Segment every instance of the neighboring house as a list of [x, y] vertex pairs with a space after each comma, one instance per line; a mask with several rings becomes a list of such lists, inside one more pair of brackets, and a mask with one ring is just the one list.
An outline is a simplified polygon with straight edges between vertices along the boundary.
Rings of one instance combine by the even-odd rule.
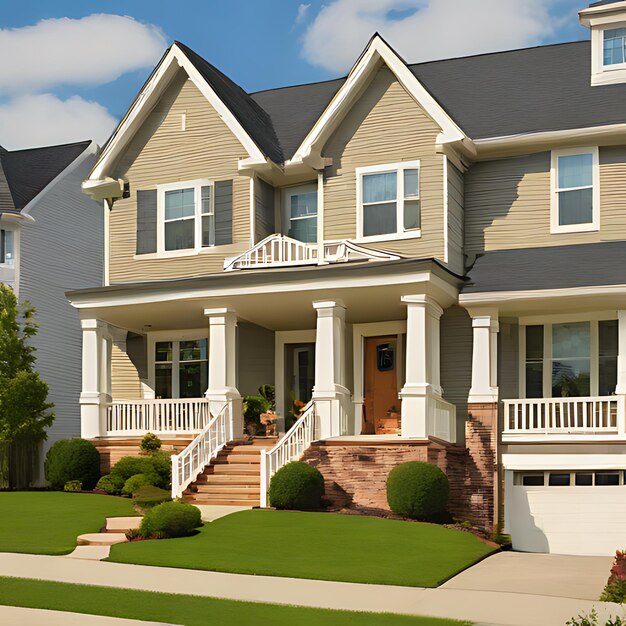
[[29, 301], [35, 308], [39, 330], [33, 341], [36, 348], [36, 368], [49, 387], [49, 401], [54, 402], [56, 418], [43, 449], [43, 454], [56, 439], [80, 436], [80, 415], [78, 401], [81, 389], [81, 334], [77, 313], [64, 296], [65, 291], [102, 283], [103, 267], [103, 217], [101, 205], [86, 197], [81, 191], [81, 182], [88, 175], [96, 160], [97, 146], [91, 141], [12, 151], [0, 147], [0, 280], [12, 287], [20, 302]]
[[[195, 501], [265, 503], [265, 481], [279, 465], [302, 454], [325, 474], [330, 497], [364, 507], [385, 507], [385, 474], [398, 462], [415, 458], [437, 463], [451, 478], [450, 511], [487, 529], [501, 521], [521, 550], [608, 554], [622, 546], [626, 513], [626, 147], [626, 2], [595, 4], [581, 13], [581, 21], [591, 28], [592, 40], [410, 65], [375, 35], [346, 78], [249, 94], [184, 45], [172, 44], [106, 146], [82, 188], [105, 205], [105, 286], [67, 294], [81, 316], [84, 339], [81, 433], [106, 447], [149, 430], [180, 437], [204, 434], [174, 461], [174, 493]], [[192, 482], [221, 445], [242, 435], [241, 398], [265, 383], [275, 383], [280, 430], [290, 423], [293, 400], [312, 401], [288, 438], [261, 459], [261, 477], [232, 487], [216, 468], [196, 487]]]

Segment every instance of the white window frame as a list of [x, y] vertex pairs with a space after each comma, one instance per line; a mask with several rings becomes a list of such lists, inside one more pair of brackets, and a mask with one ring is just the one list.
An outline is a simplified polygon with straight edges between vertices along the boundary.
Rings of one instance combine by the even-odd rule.
[[[314, 217], [316, 221], [318, 231], [318, 241], [320, 236], [319, 231], [320, 224], [319, 219], [319, 186], [317, 181], [314, 182], [288, 187], [283, 188], [282, 193], [283, 220], [282, 218], [283, 231], [287, 237], [289, 232], [291, 223], [290, 200], [292, 196], [310, 192], [315, 192], [317, 196], [316, 212]], [[313, 215], [305, 217], [295, 218], [296, 220], [313, 219]], [[317, 245], [317, 242], [306, 242], [306, 244], [312, 246]]]
[[[600, 183], [599, 160], [599, 150], [597, 146], [590, 147], [572, 148], [555, 150], [551, 151], [551, 191], [550, 214], [551, 234], [575, 233], [584, 232], [594, 232], [600, 230]], [[565, 188], [561, 191], [558, 187], [558, 158], [566, 156], [584, 155], [582, 154], [592, 154], [592, 222], [581, 224], [563, 225], [559, 224], [559, 192], [569, 190], [584, 189], [589, 187], [571, 188]]]
[[12, 263], [8, 263], [0, 257], [0, 267], [5, 268], [11, 269], [15, 269], [17, 262], [17, 252], [18, 242], [17, 229], [12, 228], [2, 225], [0, 227], [0, 254], [3, 249], [3, 243], [1, 239], [4, 237], [2, 233], [9, 232], [11, 233], [13, 241], [13, 256]]
[[[357, 241], [364, 242], [390, 241], [392, 240], [417, 238], [421, 237], [422, 204], [421, 195], [422, 176], [420, 160], [361, 167], [355, 168], [356, 178], [357, 229]], [[364, 219], [362, 186], [364, 175], [379, 173], [393, 173], [397, 173], [397, 196], [396, 200], [397, 222], [397, 229], [396, 233], [366, 236], [363, 235], [363, 223]], [[404, 171], [408, 169], [417, 169], [419, 178], [418, 195], [416, 199], [420, 204], [420, 228], [404, 230]]]
[[622, 16], [615, 15], [603, 17], [601, 24], [592, 25], [591, 32], [592, 61], [591, 84], [593, 86], [611, 84], [617, 84], [626, 82], [626, 63], [607, 65], [604, 64], [604, 35], [606, 30], [611, 30], [621, 28], [626, 28], [626, 23]]
[[[211, 206], [212, 215], [215, 216], [215, 195], [214, 182], [207, 179], [196, 179], [194, 180], [157, 185], [157, 255], [162, 256], [183, 256], [191, 254], [196, 254], [204, 250], [214, 248], [215, 244], [208, 246], [202, 246], [202, 216], [211, 214], [202, 213], [202, 187], [211, 186]], [[194, 203], [195, 207], [194, 220], [194, 247], [175, 250], [165, 250], [165, 193], [170, 191], [194, 188]]]

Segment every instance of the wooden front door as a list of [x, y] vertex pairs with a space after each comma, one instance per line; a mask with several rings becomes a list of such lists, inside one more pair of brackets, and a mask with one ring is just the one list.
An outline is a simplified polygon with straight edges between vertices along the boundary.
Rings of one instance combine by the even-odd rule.
[[364, 372], [364, 405], [362, 434], [396, 434], [400, 432], [400, 401], [398, 397], [398, 381], [397, 370], [398, 360], [396, 335], [385, 337], [369, 337], [365, 339]]

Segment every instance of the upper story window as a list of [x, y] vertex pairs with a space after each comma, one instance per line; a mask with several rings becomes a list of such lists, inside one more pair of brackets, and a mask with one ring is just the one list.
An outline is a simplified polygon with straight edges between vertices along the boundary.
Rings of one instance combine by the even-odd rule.
[[606, 66], [626, 65], [626, 28], [616, 28], [614, 29], [607, 29], [603, 31], [603, 64]]
[[14, 231], [3, 229], [0, 232], [0, 264], [11, 267], [13, 267], [15, 262], [15, 244]]
[[394, 164], [357, 168], [357, 194], [358, 238], [389, 239], [420, 235], [420, 161], [413, 161]]
[[317, 184], [311, 184], [288, 188], [284, 190], [283, 201], [286, 222], [286, 229], [289, 237], [305, 243], [317, 243], [317, 217], [318, 207]]
[[552, 151], [552, 166], [551, 233], [564, 233], [590, 231], [598, 230], [600, 222], [598, 147], [584, 149], [572, 149]]
[[215, 245], [215, 218], [213, 185], [208, 179], [185, 182], [157, 186], [158, 225], [157, 234], [159, 251], [196, 250]]

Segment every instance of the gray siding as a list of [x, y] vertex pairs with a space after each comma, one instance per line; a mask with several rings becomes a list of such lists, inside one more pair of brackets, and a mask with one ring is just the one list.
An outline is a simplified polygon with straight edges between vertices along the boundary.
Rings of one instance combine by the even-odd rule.
[[157, 189], [153, 190], [137, 190], [137, 218], [136, 251], [137, 254], [154, 253], [157, 251]]
[[506, 322], [500, 321], [498, 338], [499, 350], [498, 368], [499, 394], [501, 399], [514, 399], [520, 397], [519, 390], [518, 376], [519, 364], [518, 360], [519, 356], [519, 327], [517, 322]]
[[274, 332], [251, 323], [241, 322], [238, 325], [238, 390], [242, 396], [256, 394], [260, 386], [264, 384], [275, 385], [274, 374], [274, 354], [275, 350], [274, 337]]
[[464, 268], [464, 178], [462, 173], [453, 165], [448, 160], [447, 165], [448, 207], [448, 264], [453, 271], [459, 274], [463, 274]]
[[215, 246], [231, 244], [233, 239], [233, 186], [232, 181], [219, 181], [215, 183]]
[[256, 242], [260, 241], [276, 232], [275, 223], [275, 191], [273, 186], [258, 177], [254, 182], [255, 196], [255, 234]]
[[54, 185], [31, 211], [35, 223], [25, 223], [21, 231], [19, 296], [21, 301], [28, 300], [35, 306], [39, 330], [35, 340], [38, 372], [50, 387], [49, 400], [55, 404], [56, 419], [49, 432], [47, 447], [57, 439], [80, 435], [79, 397], [81, 389], [81, 356], [82, 338], [78, 314], [63, 295], [69, 290], [98, 286], [103, 282], [103, 205], [90, 200], [81, 191], [80, 182], [86, 178], [96, 159], [90, 155], [77, 167]]
[[471, 384], [472, 348], [473, 337], [471, 319], [465, 309], [456, 306], [446, 309], [441, 319], [440, 335], [441, 339], [441, 381], [444, 399], [456, 406], [457, 410], [457, 443], [464, 443], [465, 423], [467, 416], [467, 400]]

